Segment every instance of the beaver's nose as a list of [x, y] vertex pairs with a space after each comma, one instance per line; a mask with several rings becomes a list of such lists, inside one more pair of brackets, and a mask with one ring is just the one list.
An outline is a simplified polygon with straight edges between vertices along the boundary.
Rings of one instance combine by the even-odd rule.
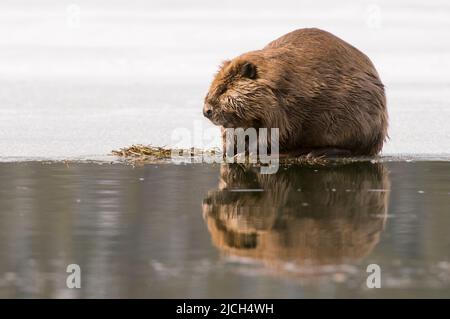
[[212, 116], [212, 112], [213, 114], [211, 106], [208, 104], [206, 104], [203, 109], [203, 114], [206, 118], [210, 119]]

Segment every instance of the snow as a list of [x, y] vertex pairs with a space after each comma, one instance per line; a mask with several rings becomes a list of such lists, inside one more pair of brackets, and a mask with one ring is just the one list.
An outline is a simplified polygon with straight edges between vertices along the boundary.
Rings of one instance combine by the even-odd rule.
[[218, 129], [203, 118], [201, 111], [203, 99], [213, 75], [221, 61], [249, 50], [260, 48], [278, 36], [301, 27], [319, 27], [334, 33], [365, 52], [374, 62], [386, 87], [390, 117], [390, 139], [383, 149], [383, 154], [450, 154], [450, 38], [450, 4], [443, 0], [428, 3], [421, 1], [351, 1], [344, 4], [331, 1], [229, 1], [217, 3], [209, 1], [99, 1], [74, 1], [70, 4], [49, 0], [38, 2], [21, 0], [0, 2], [0, 158], [88, 158], [106, 155], [113, 149], [136, 143], [175, 146], [219, 146]]

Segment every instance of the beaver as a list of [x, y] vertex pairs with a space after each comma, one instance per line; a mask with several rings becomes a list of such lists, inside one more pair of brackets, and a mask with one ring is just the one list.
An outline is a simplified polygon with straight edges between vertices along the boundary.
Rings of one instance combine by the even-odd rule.
[[387, 136], [388, 118], [384, 86], [373, 64], [367, 56], [351, 45], [328, 32], [315, 28], [305, 28], [291, 32], [271, 42], [262, 49], [245, 53], [231, 60], [223, 62], [211, 85], [204, 102], [203, 114], [216, 125], [226, 128], [279, 128], [279, 152], [289, 154], [327, 156], [372, 156], [379, 153]]
[[358, 162], [325, 167], [316, 170], [312, 167], [304, 166], [290, 166], [273, 174], [261, 174], [256, 167], [233, 164], [221, 166], [218, 188], [210, 191], [203, 201], [203, 217], [210, 233], [213, 244], [225, 255], [243, 257], [261, 261], [272, 269], [283, 271], [288, 263], [298, 269], [306, 265], [338, 265], [349, 262], [357, 262], [371, 253], [380, 240], [380, 236], [384, 229], [388, 213], [390, 181], [388, 169], [382, 163]]

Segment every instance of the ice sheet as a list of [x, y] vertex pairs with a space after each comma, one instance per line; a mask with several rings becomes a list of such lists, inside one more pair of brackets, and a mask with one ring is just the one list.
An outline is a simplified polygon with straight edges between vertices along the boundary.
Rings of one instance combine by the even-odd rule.
[[[38, 4], [31, 1], [3, 1], [0, 5], [0, 157], [47, 158], [97, 157], [107, 154], [113, 149], [136, 143], [163, 145], [208, 146], [220, 145], [216, 129], [201, 115], [202, 101], [214, 72], [222, 60], [233, 57], [246, 51], [259, 48], [280, 35], [300, 27], [320, 27], [336, 34], [365, 52], [374, 62], [386, 87], [390, 117], [390, 139], [383, 149], [383, 154], [450, 154], [450, 41], [448, 35], [450, 28], [450, 4], [443, 0], [426, 3], [422, 1], [350, 1], [345, 4], [329, 1], [227, 1], [223, 2], [199, 1], [75, 1], [70, 4], [55, 0], [48, 0]], [[179, 134], [191, 134], [180, 142]]]

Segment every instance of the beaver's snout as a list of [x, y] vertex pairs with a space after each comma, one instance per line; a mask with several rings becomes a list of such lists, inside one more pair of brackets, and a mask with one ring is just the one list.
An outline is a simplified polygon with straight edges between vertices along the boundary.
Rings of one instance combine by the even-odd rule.
[[211, 119], [211, 118], [213, 114], [212, 108], [210, 104], [205, 104], [203, 110], [203, 114], [206, 118]]

